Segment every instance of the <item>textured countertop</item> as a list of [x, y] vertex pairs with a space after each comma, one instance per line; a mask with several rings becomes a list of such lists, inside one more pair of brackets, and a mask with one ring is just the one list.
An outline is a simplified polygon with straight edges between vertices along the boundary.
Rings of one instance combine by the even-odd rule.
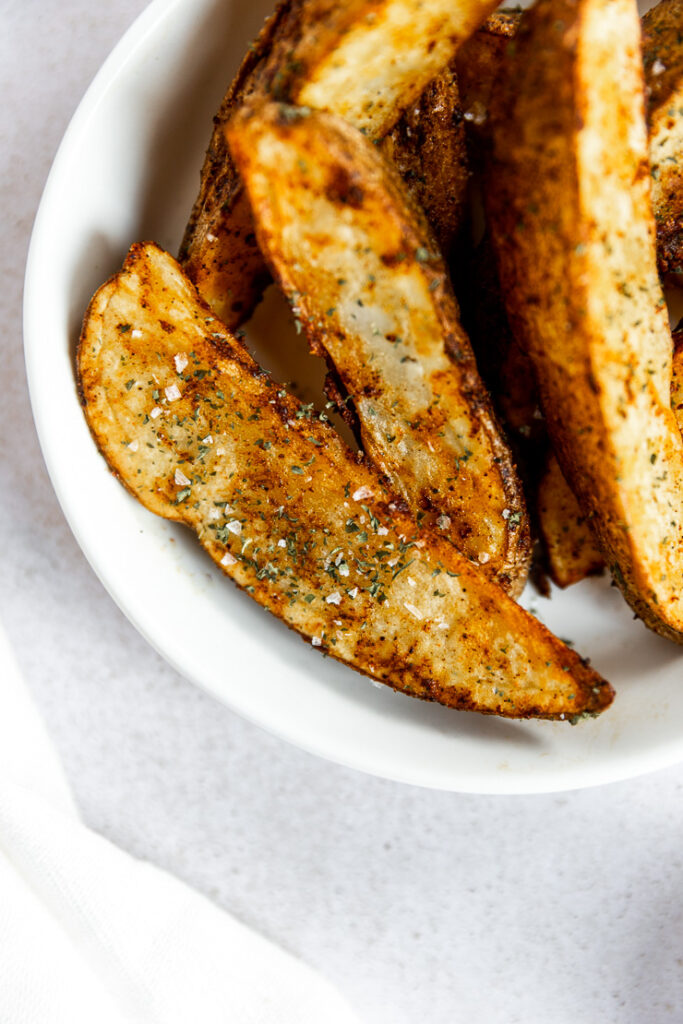
[[632, 781], [558, 796], [504, 798], [452, 795], [381, 781], [316, 759], [250, 725], [192, 686], [162, 661], [119, 612], [81, 554], [60, 511], [42, 461], [31, 417], [21, 350], [21, 282], [33, 217], [58, 142], [84, 90], [107, 53], [140, 10], [145, 0], [122, 0], [95, 6], [82, 0], [1, 0], [0, 73], [3, 101], [0, 111], [3, 373], [0, 425], [1, 552], [0, 614], [64, 763], [86, 822], [124, 848], [166, 868], [328, 976], [344, 992], [367, 1024], [471, 1024], [654, 1023], [683, 1020], [683, 766]]

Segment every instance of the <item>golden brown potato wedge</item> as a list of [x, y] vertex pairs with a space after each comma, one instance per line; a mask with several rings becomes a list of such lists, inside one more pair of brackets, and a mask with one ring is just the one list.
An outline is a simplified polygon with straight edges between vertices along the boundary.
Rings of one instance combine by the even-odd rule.
[[513, 54], [506, 57], [503, 76], [516, 87], [496, 90], [493, 113], [494, 150], [488, 174], [489, 222], [497, 252], [502, 288], [515, 336], [524, 340], [534, 363], [549, 432], [564, 473], [594, 529], [611, 572], [633, 608], [651, 628], [679, 642], [683, 641], [683, 441], [670, 407], [671, 340], [665, 304], [657, 274], [654, 222], [651, 208], [639, 23], [631, 0], [544, 0], [523, 15]]
[[525, 581], [529, 550], [528, 530], [521, 486], [477, 372], [470, 344], [459, 322], [457, 304], [426, 224], [409, 208], [401, 182], [374, 146], [341, 116], [274, 103], [253, 108], [244, 108], [228, 125], [230, 147], [253, 209], [258, 241], [313, 348], [329, 359], [354, 403], [360, 424], [362, 448], [414, 511], [441, 528], [446, 536], [505, 588], [518, 593]]
[[[563, 587], [577, 582], [605, 566], [588, 523], [583, 516], [575, 496], [564, 478], [554, 455], [550, 455], [546, 472], [541, 482], [538, 498], [538, 516], [541, 533], [545, 544], [548, 570], [553, 581]], [[671, 403], [679, 428], [683, 433], [683, 331], [678, 330], [673, 335], [674, 349], [672, 369]]]
[[[327, 0], [285, 0], [274, 14], [245, 59], [216, 116], [213, 135], [202, 172], [200, 189], [181, 248], [180, 257], [185, 269], [217, 313], [232, 327], [248, 317], [263, 288], [265, 269], [258, 256], [241, 195], [240, 183], [225, 147], [224, 128], [232, 112], [249, 96], [268, 96], [339, 113], [375, 140], [382, 138], [417, 100], [427, 84], [445, 68], [456, 49], [495, 6], [495, 0], [351, 0], [343, 4]], [[436, 85], [436, 94], [426, 98], [426, 109], [434, 127], [425, 129], [419, 162], [441, 165], [440, 182], [453, 194], [464, 152], [443, 129], [435, 106], [444, 90]], [[451, 229], [453, 213], [437, 200], [438, 187], [428, 190], [446, 235]], [[440, 161], [431, 159], [429, 150], [439, 142], [448, 147]]]
[[547, 560], [547, 567], [552, 580], [559, 586], [564, 588], [603, 570], [605, 565], [601, 551], [571, 489], [565, 479], [555, 457], [551, 455], [546, 471], [539, 485], [538, 500], [539, 523]]
[[649, 130], [650, 167], [652, 178], [652, 197], [657, 225], [657, 242], [660, 273], [683, 273], [683, 0], [663, 0], [643, 17], [643, 57], [648, 90], [647, 111]]
[[96, 293], [86, 314], [78, 352], [79, 385], [89, 426], [112, 471], [136, 498], [155, 513], [189, 526], [216, 563], [257, 601], [326, 653], [401, 691], [451, 706], [514, 717], [570, 718], [599, 712], [612, 701], [612, 689], [591, 668], [489, 581], [435, 531], [415, 531], [414, 521], [400, 510], [378, 476], [358, 462], [333, 429], [271, 380], [214, 316], [172, 258], [150, 243], [133, 246], [122, 270]]

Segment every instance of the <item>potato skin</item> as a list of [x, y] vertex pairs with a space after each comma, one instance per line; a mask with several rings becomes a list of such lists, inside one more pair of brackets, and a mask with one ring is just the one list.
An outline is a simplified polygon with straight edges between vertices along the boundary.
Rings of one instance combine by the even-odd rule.
[[86, 314], [77, 353], [79, 390], [90, 429], [113, 473], [150, 511], [190, 527], [222, 570], [262, 605], [327, 654], [407, 694], [459, 708], [512, 717], [572, 718], [598, 713], [612, 701], [613, 689], [578, 657], [484, 577], [434, 531], [418, 530], [377, 475], [358, 462], [329, 424], [302, 405], [265, 374], [238, 340], [216, 319], [173, 259], [152, 243], [133, 245], [122, 270], [96, 292]]
[[537, 499], [540, 531], [545, 551], [547, 568], [553, 582], [561, 588], [565, 588], [589, 576], [602, 572], [605, 567], [604, 559], [587, 522], [570, 487], [566, 482], [555, 457], [551, 456], [539, 486]]
[[[524, 340], [535, 367], [549, 431], [561, 468], [593, 526], [611, 571], [629, 603], [651, 628], [681, 643], [683, 635], [683, 442], [670, 406], [671, 342], [664, 300], [657, 275], [654, 224], [651, 211], [638, 19], [629, 0], [543, 0], [524, 16], [494, 101], [493, 151], [488, 174], [489, 219], [506, 303], [515, 336]], [[515, 91], [505, 86], [516, 79]]]
[[[577, 500], [563, 476], [555, 457], [551, 454], [539, 488], [538, 499], [538, 522], [545, 548], [546, 564], [550, 576], [558, 586], [565, 587], [602, 570], [604, 562], [589, 524], [582, 514]], [[673, 333], [674, 349], [672, 367], [671, 406], [679, 427], [683, 434], [683, 331], [678, 330]]]
[[657, 245], [660, 274], [683, 274], [683, 0], [660, 0], [659, 4], [643, 16], [643, 58], [647, 88], [647, 112], [649, 131], [650, 168], [652, 179], [652, 198], [657, 226]]
[[495, 11], [463, 45], [456, 54], [453, 64], [459, 85], [462, 106], [468, 128], [475, 141], [486, 136], [492, 93], [499, 69], [509, 45], [516, 35], [522, 15], [517, 11]]
[[424, 211], [441, 253], [448, 265], [456, 261], [464, 244], [463, 235], [468, 224], [467, 193], [470, 172], [463, 114], [457, 80], [454, 70], [449, 66], [427, 85], [418, 99], [408, 106], [397, 123], [382, 140], [380, 147], [383, 154], [396, 168], [417, 206]]

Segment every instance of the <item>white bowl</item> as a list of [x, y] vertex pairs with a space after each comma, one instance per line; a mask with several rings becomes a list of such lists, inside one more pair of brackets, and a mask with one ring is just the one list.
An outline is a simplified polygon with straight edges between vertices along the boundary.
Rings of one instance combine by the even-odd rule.
[[[559, 636], [570, 639], [618, 689], [614, 706], [598, 720], [579, 723], [511, 722], [456, 712], [395, 693], [320, 655], [237, 590], [216, 569], [187, 532], [152, 516], [136, 503], [112, 477], [92, 441], [78, 401], [74, 373], [74, 353], [82, 315], [91, 294], [120, 265], [132, 241], [152, 238], [175, 253], [194, 197], [214, 113], [242, 55], [269, 10], [269, 0], [157, 0], [139, 18], [103, 66], [75, 114], [54, 163], [35, 224], [26, 275], [25, 308], [26, 359], [35, 420], [54, 487], [78, 542], [111, 595], [148, 641], [181, 672], [244, 716], [309, 751], [371, 773], [424, 786], [478, 793], [531, 793], [583, 787], [628, 777], [683, 760], [683, 652], [636, 623], [617, 591], [605, 579], [589, 580], [548, 600], [531, 595], [527, 601]], [[282, 379], [291, 378], [290, 335], [282, 305], [272, 298], [258, 314], [252, 336], [266, 363]]]

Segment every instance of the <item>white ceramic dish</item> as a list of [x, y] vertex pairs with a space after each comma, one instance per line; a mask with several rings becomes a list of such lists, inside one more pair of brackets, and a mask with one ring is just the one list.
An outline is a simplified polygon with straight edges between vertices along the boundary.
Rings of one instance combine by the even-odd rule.
[[[606, 580], [592, 580], [546, 600], [531, 595], [528, 600], [551, 629], [574, 643], [618, 689], [615, 705], [602, 718], [572, 727], [561, 723], [511, 722], [451, 711], [398, 695], [323, 657], [239, 592], [213, 566], [188, 534], [144, 511], [111, 476], [93, 444], [80, 409], [74, 381], [74, 350], [83, 311], [93, 290], [120, 265], [131, 241], [151, 238], [175, 252], [194, 195], [213, 114], [241, 56], [269, 10], [271, 0], [156, 0], [140, 17], [100, 70], [68, 129], [49, 178], [34, 229], [26, 277], [25, 306], [26, 360], [35, 419], [52, 481], [74, 533], [101, 580], [136, 627], [178, 670], [246, 717], [303, 748], [346, 765], [405, 782], [463, 792], [522, 793], [564, 790], [622, 779], [683, 760], [683, 650], [645, 631]], [[257, 318], [254, 336], [267, 364], [282, 379], [292, 378], [283, 309], [272, 298]]]

